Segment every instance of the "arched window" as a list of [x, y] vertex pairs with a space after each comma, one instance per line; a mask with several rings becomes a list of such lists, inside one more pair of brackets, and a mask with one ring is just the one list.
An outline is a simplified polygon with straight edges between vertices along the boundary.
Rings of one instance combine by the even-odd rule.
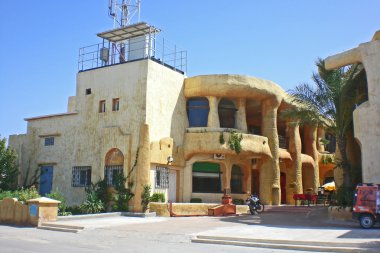
[[231, 192], [234, 193], [243, 193], [243, 181], [244, 175], [240, 167], [236, 165], [233, 165], [232, 169], [231, 180]]
[[112, 186], [114, 186], [117, 175], [123, 174], [124, 155], [123, 154], [119, 149], [115, 148], [114, 148], [107, 152], [105, 159], [105, 178], [107, 182], [107, 185]]
[[225, 128], [235, 128], [235, 114], [237, 110], [235, 107], [234, 103], [230, 100], [226, 99], [221, 99], [218, 106], [218, 110], [220, 125], [220, 127]]
[[209, 103], [207, 98], [204, 98], [201, 97], [197, 98], [190, 98], [187, 102], [187, 111], [189, 123], [189, 127], [207, 127], [208, 119], [209, 107]]
[[198, 162], [193, 164], [192, 175], [192, 186], [193, 192], [202, 193], [221, 193], [221, 176], [220, 165], [215, 163], [202, 162]]

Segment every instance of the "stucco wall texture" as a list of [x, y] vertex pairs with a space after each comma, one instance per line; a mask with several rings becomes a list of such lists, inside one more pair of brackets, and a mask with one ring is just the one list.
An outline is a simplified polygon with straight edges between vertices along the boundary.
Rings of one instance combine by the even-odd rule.
[[[278, 117], [285, 106], [295, 106], [286, 101], [287, 95], [281, 87], [271, 81], [239, 75], [209, 75], [186, 78], [183, 74], [149, 59], [140, 60], [84, 71], [77, 74], [76, 94], [68, 99], [67, 113], [25, 119], [28, 125], [26, 134], [10, 136], [9, 143], [17, 152], [21, 172], [20, 183], [29, 180], [34, 171], [44, 165], [53, 165], [52, 190], [61, 191], [66, 197], [69, 205], [78, 205], [83, 202], [85, 195], [84, 187], [73, 187], [73, 166], [91, 166], [91, 181], [95, 182], [105, 177], [106, 156], [109, 151], [117, 149], [124, 155], [123, 170], [126, 176], [136, 161], [137, 165], [129, 179], [133, 184], [134, 199], [129, 203], [132, 211], [141, 211], [141, 192], [144, 184], [150, 184], [154, 186], [157, 182], [155, 167], [167, 167], [171, 174], [168, 189], [156, 189], [178, 202], [188, 202], [193, 198], [202, 198], [208, 202], [220, 203], [223, 191], [231, 192], [232, 166], [238, 166], [242, 172], [242, 191], [231, 193], [234, 198], [243, 199], [251, 192], [257, 189], [264, 204], [292, 203], [292, 193], [302, 193], [305, 189], [305, 182], [314, 194], [320, 184], [321, 176], [318, 169], [318, 156], [323, 150], [317, 143], [324, 132], [316, 126], [305, 127], [301, 137], [299, 127], [290, 122], [283, 128], [289, 145], [284, 150], [280, 149], [278, 123]], [[197, 162], [219, 163], [221, 170], [221, 188], [219, 193], [193, 192], [192, 165]], [[200, 97], [207, 99], [209, 105], [208, 122], [204, 127], [189, 127], [187, 108], [187, 100]], [[223, 99], [228, 99], [235, 106], [234, 125], [231, 129], [222, 125], [219, 103]], [[234, 131], [242, 134], [241, 152], [237, 153], [229, 148], [228, 141]], [[252, 133], [250, 122], [259, 122], [260, 133]], [[45, 146], [45, 137], [54, 137], [54, 145]], [[113, 110], [113, 99], [119, 99], [119, 110]], [[105, 111], [101, 112], [101, 101], [105, 101]], [[260, 177], [255, 182], [252, 175], [257, 172]], [[220, 134], [225, 139], [226, 143], [220, 143]], [[169, 163], [167, 157], [173, 157], [173, 161]], [[303, 144], [305, 152], [301, 153]]]
[[368, 101], [364, 102], [354, 110], [354, 135], [359, 143], [361, 149], [362, 181], [368, 183], [380, 183], [379, 155], [380, 153], [380, 31], [377, 31], [374, 35], [372, 40], [368, 42], [360, 44], [358, 47], [336, 55], [331, 56], [326, 58], [325, 62], [328, 69], [333, 69], [356, 63], [362, 63], [365, 69], [367, 78], [368, 96]]

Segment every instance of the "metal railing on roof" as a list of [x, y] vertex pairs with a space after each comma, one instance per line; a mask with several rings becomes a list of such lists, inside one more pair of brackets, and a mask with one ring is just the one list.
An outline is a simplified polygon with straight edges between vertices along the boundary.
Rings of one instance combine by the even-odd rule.
[[151, 59], [176, 71], [187, 73], [187, 51], [183, 50], [178, 50], [176, 46], [170, 43], [168, 40], [155, 38], [152, 37], [151, 39], [145, 38], [138, 40], [128, 40], [123, 43], [113, 43], [106, 41], [96, 44], [80, 48], [79, 50], [78, 65], [78, 71], [82, 71], [102, 67], [133, 61], [144, 59]]

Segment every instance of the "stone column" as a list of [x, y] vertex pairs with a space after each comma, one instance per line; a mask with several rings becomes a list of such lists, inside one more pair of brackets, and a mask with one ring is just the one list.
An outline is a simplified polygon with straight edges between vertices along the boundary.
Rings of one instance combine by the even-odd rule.
[[325, 139], [325, 129], [321, 127], [318, 127], [317, 132], [317, 149], [319, 152], [323, 152], [325, 151], [325, 147], [323, 143], [320, 141]]
[[140, 128], [139, 151], [137, 162], [136, 173], [136, 181], [134, 182], [135, 186], [135, 195], [133, 199], [133, 206], [132, 210], [135, 212], [142, 212], [141, 199], [141, 194], [143, 190], [144, 185], [150, 184], [150, 149], [149, 128], [149, 124], [142, 124]]
[[187, 164], [186, 165], [184, 169], [184, 173], [183, 190], [183, 201], [186, 202], [190, 202], [191, 198], [192, 190], [192, 169], [193, 163], [189, 161], [185, 163]]
[[208, 96], [207, 98], [209, 102], [209, 106], [210, 110], [209, 110], [207, 127], [210, 127], [219, 128], [220, 126], [218, 111], [218, 106], [220, 99], [216, 97]]
[[318, 187], [320, 186], [319, 177], [318, 151], [316, 143], [317, 141], [317, 126], [315, 125], [311, 126], [309, 125], [304, 127], [304, 134], [305, 142], [304, 140], [305, 148], [305, 153], [313, 158], [314, 162], [313, 179], [313, 192], [316, 193], [318, 192]]
[[[294, 188], [291, 194], [296, 193], [300, 194], [303, 193], [302, 176], [302, 167], [301, 152], [302, 146], [298, 122], [294, 122], [288, 121], [289, 147], [289, 152], [291, 156], [292, 160], [291, 167], [288, 174], [290, 182]], [[292, 196], [288, 193], [287, 199], [287, 203], [294, 203]]]
[[237, 101], [237, 108], [238, 110], [236, 114], [236, 120], [235, 124], [236, 128], [245, 132], [247, 132], [248, 127], [247, 129], [246, 112], [246, 99], [244, 98], [239, 98]]
[[276, 98], [273, 98], [262, 101], [262, 135], [268, 137], [268, 142], [271, 151], [272, 157], [265, 157], [262, 162], [260, 169], [260, 196], [264, 204], [275, 205], [279, 205], [281, 201], [280, 177], [279, 156], [279, 145], [277, 129], [277, 110], [280, 103], [280, 100]]
[[225, 166], [225, 184], [223, 188], [224, 188], [223, 191], [224, 189], [227, 193], [229, 192], [230, 194], [231, 190], [231, 181], [232, 165], [233, 165], [232, 162], [226, 159], [224, 164]]

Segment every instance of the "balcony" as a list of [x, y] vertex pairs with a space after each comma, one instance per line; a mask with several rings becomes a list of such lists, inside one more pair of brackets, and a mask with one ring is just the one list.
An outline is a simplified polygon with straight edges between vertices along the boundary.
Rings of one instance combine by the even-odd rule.
[[[206, 128], [189, 128], [185, 136], [184, 148], [185, 156], [185, 160], [189, 159], [192, 155], [197, 154], [218, 154], [237, 155], [236, 152], [229, 147], [228, 142], [230, 139], [232, 134], [231, 129], [215, 128]], [[260, 155], [266, 155], [271, 156], [270, 149], [268, 145], [268, 138], [263, 136], [241, 133], [242, 135], [241, 145], [242, 149], [239, 155], [253, 156]]]

